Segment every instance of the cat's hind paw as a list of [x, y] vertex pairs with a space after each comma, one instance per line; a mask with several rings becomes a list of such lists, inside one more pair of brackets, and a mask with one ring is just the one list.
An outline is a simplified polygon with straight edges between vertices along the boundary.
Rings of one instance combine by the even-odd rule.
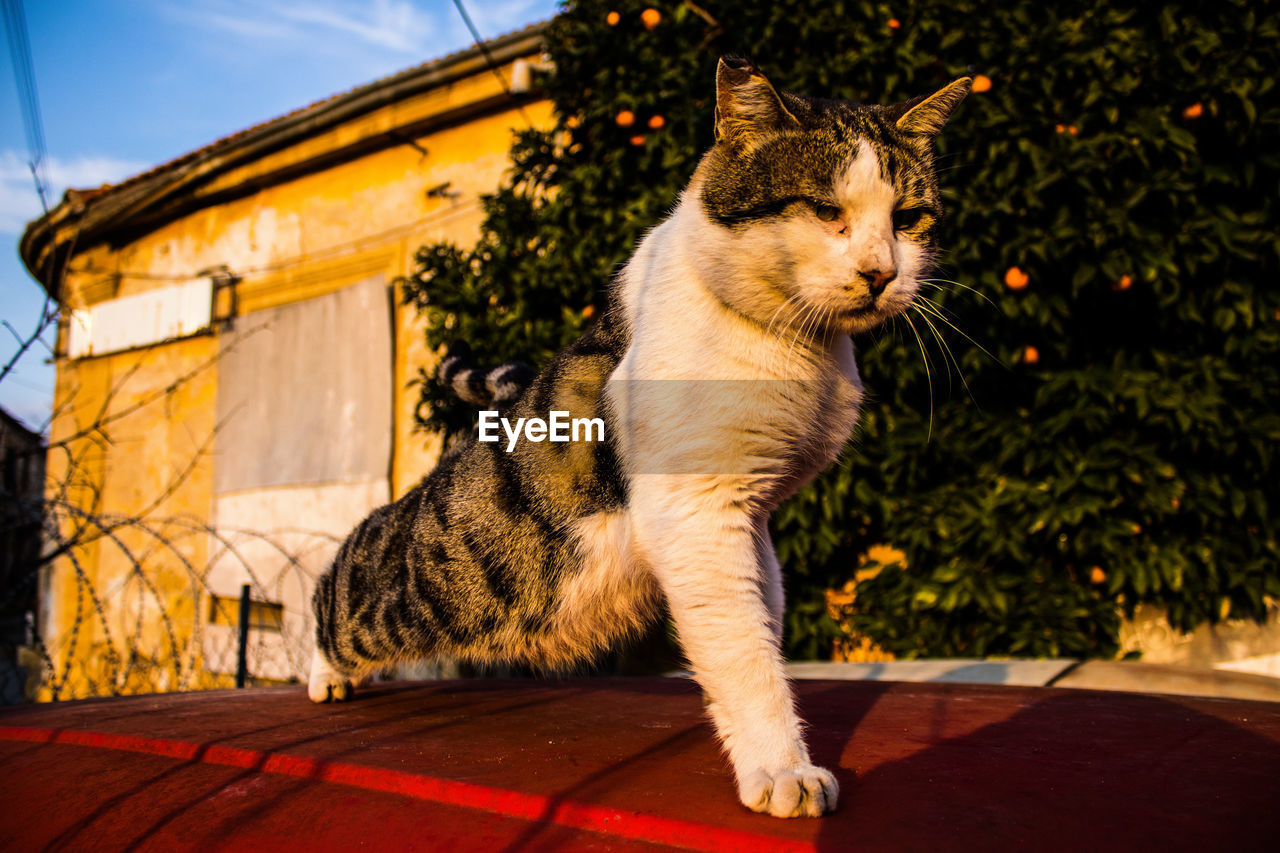
[[313, 655], [308, 684], [308, 695], [312, 702], [321, 703], [346, 701], [354, 695], [354, 687], [350, 680], [335, 670], [324, 656], [317, 649]]
[[743, 804], [754, 811], [784, 818], [805, 816], [817, 817], [836, 809], [839, 787], [833, 775], [825, 769], [812, 765], [803, 766], [771, 773], [762, 769], [747, 775], [739, 785], [739, 795]]

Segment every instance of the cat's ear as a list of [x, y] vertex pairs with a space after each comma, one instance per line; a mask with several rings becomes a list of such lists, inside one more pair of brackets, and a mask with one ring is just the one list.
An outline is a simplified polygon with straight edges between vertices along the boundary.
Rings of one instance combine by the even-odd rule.
[[796, 118], [785, 106], [780, 95], [769, 80], [750, 61], [736, 57], [727, 56], [720, 59], [717, 70], [716, 83], [717, 88], [715, 133], [717, 141], [730, 141], [744, 139], [758, 133], [798, 125]]
[[964, 77], [954, 81], [931, 95], [917, 98], [890, 108], [891, 115], [897, 114], [896, 126], [901, 131], [908, 134], [933, 136], [938, 134], [952, 114], [969, 92], [972, 84], [972, 78]]

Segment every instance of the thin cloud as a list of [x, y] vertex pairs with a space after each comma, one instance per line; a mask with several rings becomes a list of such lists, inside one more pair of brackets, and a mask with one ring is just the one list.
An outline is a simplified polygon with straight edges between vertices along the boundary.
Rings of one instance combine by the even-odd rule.
[[260, 17], [254, 17], [211, 9], [185, 8], [177, 7], [174, 15], [203, 28], [220, 30], [242, 38], [261, 40], [292, 41], [303, 37], [296, 27], [286, 22], [274, 21]]
[[[28, 222], [40, 216], [42, 211], [25, 153], [10, 149], [0, 151], [0, 234], [20, 234]], [[149, 167], [146, 163], [101, 156], [81, 156], [69, 159], [50, 157], [45, 164], [51, 192], [48, 202], [55, 205], [67, 188], [94, 188], [106, 183], [116, 183]]]
[[402, 52], [420, 53], [423, 44], [429, 42], [439, 28], [434, 16], [422, 12], [404, 0], [379, 0], [371, 4], [342, 4], [326, 6], [311, 3], [274, 6], [274, 11], [285, 19], [326, 28], [360, 39], [372, 45]]
[[306, 2], [244, 2], [240, 0], [198, 0], [198, 2], [168, 5], [163, 8], [172, 16], [197, 27], [222, 31], [243, 38], [274, 41], [279, 44], [304, 46], [337, 38], [352, 39], [369, 47], [416, 55], [438, 38], [441, 27], [440, 13], [444, 11], [443, 4], [436, 3], [437, 9], [430, 11], [422, 9], [407, 0], [375, 0], [371, 2], [351, 2], [347, 0], [310, 0]]
[[[491, 0], [471, 0], [465, 3], [468, 13], [483, 38], [490, 39], [517, 29], [512, 22], [542, 20], [548, 20], [556, 14], [559, 5], [553, 0], [504, 0], [504, 2], [491, 2]], [[444, 1], [455, 18], [459, 17], [450, 0]]]

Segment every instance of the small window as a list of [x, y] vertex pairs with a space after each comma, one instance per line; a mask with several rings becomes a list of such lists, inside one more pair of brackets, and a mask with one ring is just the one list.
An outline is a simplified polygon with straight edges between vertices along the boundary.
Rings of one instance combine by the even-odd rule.
[[[249, 629], [281, 633], [283, 626], [284, 609], [282, 604], [270, 602], [251, 600], [249, 607]], [[240, 600], [238, 597], [212, 596], [210, 602], [209, 623], [213, 625], [223, 625], [238, 629]]]

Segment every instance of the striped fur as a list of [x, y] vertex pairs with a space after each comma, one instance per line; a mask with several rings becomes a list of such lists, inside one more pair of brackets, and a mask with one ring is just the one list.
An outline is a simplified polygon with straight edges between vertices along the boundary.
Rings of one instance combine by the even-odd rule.
[[[930, 140], [969, 88], [965, 78], [926, 98], [887, 108], [819, 100], [777, 91], [753, 65], [723, 59], [717, 75], [717, 143], [704, 157], [672, 215], [645, 238], [616, 280], [599, 320], [508, 402], [507, 419], [543, 417], [557, 410], [606, 422], [604, 442], [519, 442], [509, 454], [503, 444], [466, 440], [405, 497], [371, 514], [348, 538], [315, 590], [316, 651], [309, 691], [315, 702], [348, 698], [354, 681], [395, 660], [444, 656], [557, 670], [583, 662], [643, 627], [665, 600], [736, 775], [739, 799], [750, 808], [778, 816], [819, 815], [835, 808], [839, 788], [832, 774], [811, 764], [786, 680], [780, 650], [783, 603], [781, 572], [767, 528], [773, 510], [835, 458], [852, 430], [863, 394], [850, 336], [906, 310], [934, 253], [940, 206]], [[462, 356], [447, 365], [445, 380], [469, 400], [494, 401], [501, 397], [503, 375], [468, 369]]]
[[477, 406], [505, 408], [525, 390], [536, 375], [532, 368], [522, 362], [508, 362], [485, 371], [470, 364], [470, 348], [461, 342], [454, 344], [441, 363], [438, 373], [438, 380], [460, 399]]
[[[566, 635], [580, 633], [580, 613], [563, 605], [565, 586], [583, 572], [576, 526], [622, 508], [625, 496], [611, 442], [569, 444], [523, 443], [509, 454], [500, 443], [480, 443], [471, 438], [442, 460], [438, 468], [398, 501], [374, 512], [343, 542], [332, 569], [321, 577], [315, 596], [318, 647], [334, 669], [356, 678], [393, 661], [446, 655], [485, 662], [513, 662], [554, 670], [581, 662], [644, 624], [657, 593], [638, 580], [633, 603], [619, 600], [619, 611], [600, 615], [600, 628], [574, 645], [562, 642]], [[510, 418], [540, 416], [555, 408], [595, 416], [605, 380], [626, 347], [626, 337], [613, 315], [606, 314], [586, 335], [554, 359], [507, 411]], [[606, 412], [606, 438], [612, 433]]]

